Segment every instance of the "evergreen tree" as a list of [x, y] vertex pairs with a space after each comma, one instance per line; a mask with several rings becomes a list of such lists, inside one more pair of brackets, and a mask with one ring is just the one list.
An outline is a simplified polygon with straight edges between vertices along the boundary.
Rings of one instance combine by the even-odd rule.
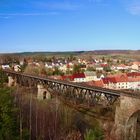
[[19, 139], [18, 134], [19, 134], [18, 129], [17, 119], [15, 115], [16, 115], [17, 109], [14, 107], [13, 102], [13, 98], [14, 97], [10, 96], [10, 90], [8, 89], [0, 89], [0, 139], [3, 140], [15, 140]]

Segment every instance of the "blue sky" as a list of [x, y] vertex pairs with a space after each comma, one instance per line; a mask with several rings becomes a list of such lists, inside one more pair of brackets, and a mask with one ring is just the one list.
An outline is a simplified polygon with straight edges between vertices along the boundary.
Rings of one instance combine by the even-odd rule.
[[0, 0], [0, 52], [11, 52], [34, 51], [79, 51], [84, 50], [119, 49], [140, 49], [140, 0]]

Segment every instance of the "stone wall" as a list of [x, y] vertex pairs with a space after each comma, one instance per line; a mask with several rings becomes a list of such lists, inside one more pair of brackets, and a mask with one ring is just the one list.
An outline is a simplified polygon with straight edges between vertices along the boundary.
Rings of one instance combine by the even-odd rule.
[[137, 123], [138, 113], [140, 110], [140, 99], [136, 98], [129, 97], [123, 96], [121, 96], [120, 99], [120, 104], [116, 107], [115, 120], [115, 125], [113, 130], [116, 136], [116, 139], [119, 140], [136, 140], [136, 127]]

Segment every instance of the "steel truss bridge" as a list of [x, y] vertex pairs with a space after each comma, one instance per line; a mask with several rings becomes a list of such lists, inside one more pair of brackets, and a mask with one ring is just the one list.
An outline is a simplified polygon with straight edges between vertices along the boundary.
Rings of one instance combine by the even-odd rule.
[[77, 83], [59, 80], [48, 78], [47, 78], [36, 76], [31, 75], [18, 72], [16, 72], [8, 70], [3, 70], [3, 73], [6, 74], [16, 80], [16, 83], [20, 84], [20, 85], [29, 87], [36, 86], [39, 84], [43, 85], [44, 87], [50, 91], [51, 91], [65, 100], [72, 101], [73, 103], [80, 104], [85, 104], [89, 106], [93, 106], [99, 104], [108, 106], [114, 104], [121, 95], [124, 96], [128, 96], [134, 98], [140, 98], [140, 94], [136, 93], [132, 93], [121, 91], [114, 90], [102, 88], [94, 86], [90, 86], [80, 83], [82, 84]]

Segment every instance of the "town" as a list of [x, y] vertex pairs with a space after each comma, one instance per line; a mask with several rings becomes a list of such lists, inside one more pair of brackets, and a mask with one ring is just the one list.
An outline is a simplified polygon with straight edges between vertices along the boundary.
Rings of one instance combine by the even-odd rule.
[[140, 61], [137, 61], [129, 59], [125, 60], [123, 59], [109, 58], [104, 56], [100, 57], [91, 57], [87, 59], [85, 58], [81, 58], [77, 56], [71, 55], [65, 58], [60, 56], [58, 57], [53, 56], [49, 57], [46, 56], [24, 57], [19, 58], [15, 56], [10, 56], [9, 54], [9, 60], [8, 57], [1, 57], [1, 67], [2, 69], [6, 69], [13, 70], [17, 72], [21, 72], [30, 74], [35, 75], [52, 78], [53, 79], [57, 79], [72, 82], [82, 83], [83, 84], [105, 88], [119, 90], [131, 91], [135, 92], [140, 90]]

